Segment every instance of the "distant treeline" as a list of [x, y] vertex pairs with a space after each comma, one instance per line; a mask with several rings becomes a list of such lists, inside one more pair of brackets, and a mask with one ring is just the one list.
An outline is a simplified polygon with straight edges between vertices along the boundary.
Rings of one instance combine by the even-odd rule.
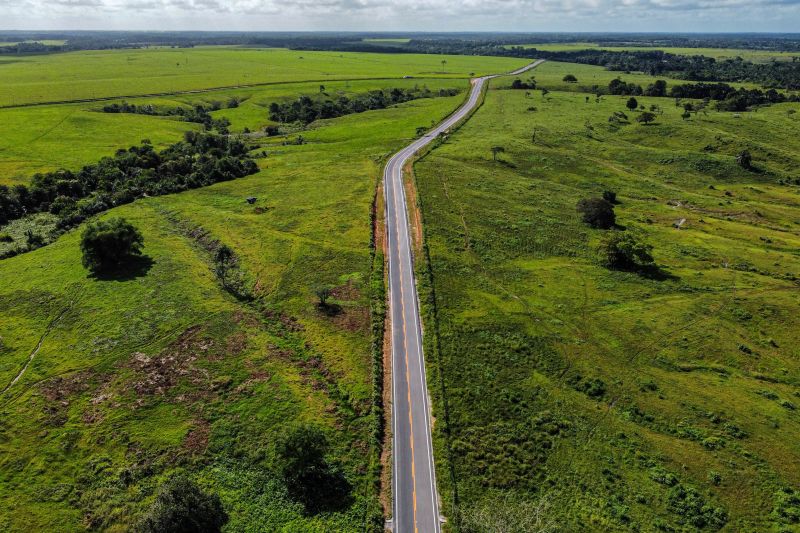
[[0, 46], [0, 54], [42, 54], [62, 51], [65, 47], [62, 45], [49, 45], [38, 42], [20, 42], [15, 44], [3, 46]]
[[0, 186], [0, 225], [32, 213], [49, 212], [59, 216], [57, 227], [61, 230], [77, 225], [88, 217], [116, 206], [128, 203], [140, 197], [160, 195], [206, 186], [217, 182], [235, 179], [257, 172], [257, 164], [248, 156], [246, 146], [240, 141], [212, 133], [200, 133], [191, 131], [185, 133], [185, 139], [160, 152], [156, 151], [148, 141], [143, 141], [142, 145], [120, 150], [112, 157], [105, 157], [95, 164], [85, 166], [78, 173], [62, 170], [34, 175], [30, 185]]
[[[203, 124], [206, 131], [215, 130], [222, 134], [229, 133], [230, 121], [223, 117], [215, 119], [209, 113], [223, 108], [220, 102], [212, 102], [208, 107], [198, 104], [191, 107], [161, 107], [150, 104], [137, 105], [124, 102], [108, 104], [101, 109], [106, 113], [126, 113], [156, 116], [172, 116], [179, 117], [188, 122]], [[238, 107], [240, 101], [236, 98], [231, 98], [227, 104], [228, 109]]]
[[[9, 42], [63, 40], [67, 43], [58, 49], [68, 50], [120, 48], [140, 48], [150, 46], [190, 47], [200, 45], [242, 45], [298, 49], [378, 51], [402, 53], [439, 53], [497, 55], [511, 45], [525, 44], [586, 42], [588, 47], [594, 43], [610, 46], [739, 48], [778, 51], [800, 51], [800, 34], [712, 34], [584, 33], [523, 33], [493, 32], [428, 33], [410, 32], [222, 32], [190, 31], [162, 32], [121, 31], [0, 31], [0, 41]], [[374, 41], [369, 39], [409, 39], [409, 42]]]
[[770, 87], [789, 89], [800, 89], [800, 61], [778, 61], [767, 63], [755, 63], [738, 58], [719, 61], [713, 58], [699, 55], [689, 56], [672, 54], [660, 51], [614, 51], [592, 50], [570, 51], [539, 51], [534, 49], [512, 48], [511, 52], [527, 57], [535, 57], [557, 61], [604, 66], [607, 70], [628, 72], [638, 71], [653, 75], [667, 75], [674, 78], [697, 81], [750, 82]]
[[321, 119], [335, 118], [344, 115], [378, 109], [383, 109], [392, 105], [416, 99], [440, 96], [452, 96], [459, 93], [461, 89], [440, 89], [436, 91], [432, 91], [426, 87], [409, 89], [397, 88], [382, 90], [374, 90], [367, 93], [350, 97], [340, 96], [333, 98], [323, 94], [317, 97], [301, 96], [294, 101], [282, 103], [273, 102], [269, 108], [269, 118], [274, 121], [283, 123], [298, 122], [305, 124]]
[[800, 95], [793, 94], [788, 96], [773, 89], [766, 90], [741, 88], [737, 89], [725, 83], [695, 83], [674, 85], [667, 91], [667, 82], [663, 80], [658, 80], [644, 89], [639, 85], [614, 78], [609, 84], [608, 89], [609, 93], [613, 95], [666, 97], [696, 99], [705, 99], [717, 101], [717, 109], [724, 111], [744, 111], [753, 106], [764, 105], [787, 102], [800, 102]]

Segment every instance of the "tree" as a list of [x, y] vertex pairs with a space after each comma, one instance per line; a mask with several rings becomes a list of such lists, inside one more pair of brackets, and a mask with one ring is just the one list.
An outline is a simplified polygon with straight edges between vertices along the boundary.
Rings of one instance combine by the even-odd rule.
[[138, 524], [137, 530], [143, 533], [212, 533], [219, 532], [224, 525], [228, 522], [229, 518], [218, 496], [203, 492], [197, 484], [182, 475], [178, 475], [171, 478], [161, 486], [154, 502]]
[[638, 107], [638, 102], [636, 98], [632, 97], [630, 97], [627, 102], [626, 107], [631, 111], [635, 111]]
[[601, 241], [599, 249], [604, 264], [609, 268], [625, 270], [639, 270], [652, 267], [654, 266], [654, 260], [651, 253], [653, 247], [639, 240], [632, 233], [619, 231], [610, 233]]
[[640, 115], [636, 117], [636, 120], [641, 123], [648, 124], [656, 120], [656, 116], [655, 114], [648, 111], [644, 111]]
[[607, 200], [602, 198], [591, 198], [580, 200], [577, 205], [577, 209], [582, 215], [582, 220], [586, 223], [595, 228], [602, 229], [608, 229], [614, 227], [616, 222], [613, 204]]
[[497, 161], [497, 155], [500, 153], [504, 153], [505, 151], [504, 147], [500, 146], [495, 146], [491, 147], [492, 157], [493, 155], [493, 161]]
[[332, 289], [327, 286], [321, 286], [315, 289], [315, 293], [319, 300], [318, 305], [321, 307], [326, 307], [328, 304], [328, 299], [332, 293]]
[[752, 156], [748, 150], [745, 150], [737, 155], [736, 160], [737, 164], [742, 168], [746, 170], [752, 169]]
[[617, 194], [615, 191], [607, 190], [602, 193], [602, 198], [608, 202], [612, 204], [617, 204]]
[[215, 265], [215, 273], [225, 289], [229, 288], [230, 274], [232, 270], [236, 267], [236, 260], [235, 255], [232, 249], [226, 245], [223, 244], [216, 250], [214, 263]]
[[122, 218], [114, 218], [103, 221], [97, 221], [88, 224], [82, 235], [80, 246], [83, 255], [82, 260], [83, 265], [94, 273], [109, 272], [120, 268], [140, 254], [143, 243], [143, 237], [137, 228]]
[[577, 78], [572, 74], [568, 74], [563, 77], [562, 81], [564, 82], [571, 83], [577, 83]]

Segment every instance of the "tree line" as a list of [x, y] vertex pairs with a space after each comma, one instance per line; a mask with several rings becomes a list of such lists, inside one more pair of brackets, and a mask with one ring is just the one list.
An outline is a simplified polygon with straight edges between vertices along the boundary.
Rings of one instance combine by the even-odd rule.
[[613, 95], [634, 96], [671, 97], [681, 99], [704, 99], [717, 101], [717, 108], [722, 111], [744, 111], [754, 106], [788, 102], [800, 102], [800, 95], [795, 94], [787, 95], [772, 89], [765, 90], [757, 89], [735, 88], [725, 83], [700, 83], [678, 84], [668, 88], [667, 82], [663, 80], [658, 80], [644, 89], [639, 85], [616, 78], [608, 84], [608, 92]]
[[433, 91], [426, 87], [416, 87], [408, 89], [398, 88], [379, 90], [373, 90], [366, 93], [348, 97], [343, 95], [333, 98], [324, 93], [324, 87], [321, 87], [320, 94], [314, 98], [304, 95], [290, 102], [273, 102], [269, 108], [269, 118], [274, 121], [284, 123], [299, 122], [303, 124], [308, 124], [316, 120], [334, 118], [349, 114], [363, 112], [369, 110], [383, 109], [396, 104], [421, 98], [427, 98], [439, 96], [452, 96], [458, 94], [461, 90], [456, 88]]
[[[222, 109], [222, 104], [218, 102], [213, 102], [208, 106], [197, 104], [191, 107], [158, 107], [151, 104], [136, 105], [123, 101], [105, 105], [101, 110], [106, 113], [121, 113], [140, 114], [154, 116], [170, 116], [179, 117], [188, 122], [203, 124], [205, 131], [215, 130], [222, 134], [229, 133], [230, 122], [226, 117], [215, 118], [209, 113]], [[239, 106], [240, 100], [234, 97], [227, 102], [227, 108], [234, 108]]]
[[33, 213], [50, 212], [58, 217], [57, 228], [63, 230], [73, 227], [92, 215], [145, 196], [153, 196], [183, 191], [246, 176], [258, 171], [257, 164], [249, 157], [245, 144], [238, 140], [214, 133], [190, 131], [185, 133], [184, 140], [159, 152], [145, 139], [141, 145], [119, 150], [111, 157], [105, 157], [95, 164], [85, 166], [77, 173], [65, 170], [34, 174], [30, 186], [18, 184], [11, 187], [0, 185], [0, 225]]
[[767, 63], [755, 63], [739, 58], [720, 60], [700, 55], [679, 55], [656, 50], [636, 51], [583, 50], [573, 51], [548, 51], [516, 47], [509, 50], [509, 55], [520, 54], [524, 57], [546, 59], [556, 61], [603, 66], [608, 70], [629, 72], [638, 71], [653, 75], [667, 75], [673, 78], [696, 81], [751, 82], [768, 87], [788, 89], [800, 89], [800, 62], [797, 57], [792, 61], [778, 61]]

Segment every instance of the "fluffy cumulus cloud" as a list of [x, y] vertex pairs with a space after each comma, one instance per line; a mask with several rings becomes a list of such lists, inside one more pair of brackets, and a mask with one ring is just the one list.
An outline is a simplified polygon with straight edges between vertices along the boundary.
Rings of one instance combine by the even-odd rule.
[[222, 30], [331, 30], [514, 31], [797, 31], [800, 26], [800, 0], [0, 0], [0, 29], [101, 29]]

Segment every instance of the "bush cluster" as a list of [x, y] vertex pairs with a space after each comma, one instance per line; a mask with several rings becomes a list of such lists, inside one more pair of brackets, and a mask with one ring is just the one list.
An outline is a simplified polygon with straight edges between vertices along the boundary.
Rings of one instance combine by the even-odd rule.
[[30, 185], [0, 186], [0, 225], [32, 213], [49, 212], [59, 216], [58, 229], [64, 229], [75, 226], [90, 216], [147, 195], [152, 196], [183, 191], [245, 176], [257, 172], [258, 166], [247, 154], [247, 149], [242, 142], [212, 133], [191, 132], [186, 132], [184, 140], [158, 153], [146, 140], [139, 146], [119, 150], [113, 157], [105, 157], [95, 164], [86, 166], [77, 173], [63, 170], [34, 175]]
[[[222, 134], [227, 134], [231, 122], [225, 117], [214, 119], [209, 112], [221, 109], [221, 105], [218, 101], [207, 107], [199, 104], [189, 108], [183, 107], [157, 107], [150, 104], [136, 105], [123, 101], [119, 103], [114, 103], [103, 106], [103, 113], [126, 113], [156, 116], [172, 116], [179, 117], [188, 122], [203, 124], [206, 131], [216, 130]], [[239, 99], [232, 98], [228, 104], [229, 108], [238, 107]]]

